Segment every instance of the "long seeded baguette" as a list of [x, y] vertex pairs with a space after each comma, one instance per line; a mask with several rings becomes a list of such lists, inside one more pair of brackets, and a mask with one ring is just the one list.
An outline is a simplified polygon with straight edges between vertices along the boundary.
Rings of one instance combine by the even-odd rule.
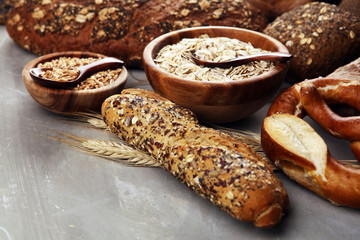
[[147, 152], [161, 163], [163, 167], [197, 193], [207, 199], [238, 220], [249, 222], [253, 222], [255, 226], [265, 228], [272, 227], [280, 221], [288, 204], [288, 196], [280, 181], [276, 177], [267, 163], [248, 146], [235, 140], [229, 136], [216, 130], [204, 127], [199, 124], [192, 112], [179, 106], [151, 91], [135, 89], [128, 89], [123, 91], [121, 95], [115, 95], [108, 98], [102, 105], [102, 113], [104, 120], [111, 130], [134, 147]]
[[22, 47], [32, 52], [40, 55], [54, 52], [74, 50], [83, 50], [97, 52], [109, 56], [115, 56], [125, 61], [128, 66], [137, 66], [141, 65], [142, 52], [147, 43], [157, 36], [170, 31], [188, 27], [207, 25], [222, 25], [246, 28], [260, 31], [266, 27], [268, 20], [262, 11], [245, 0], [227, 0], [211, 1], [205, 0], [199, 1], [185, 0], [61, 0], [32, 0], [14, 8], [8, 13], [6, 26], [9, 36]]

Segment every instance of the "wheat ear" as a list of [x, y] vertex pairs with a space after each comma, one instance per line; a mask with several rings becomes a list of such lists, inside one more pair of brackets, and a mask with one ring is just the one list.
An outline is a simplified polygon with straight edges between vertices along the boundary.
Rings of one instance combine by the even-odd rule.
[[[90, 153], [116, 161], [120, 161], [125, 162], [131, 165], [156, 167], [161, 165], [155, 160], [145, 153], [140, 150], [131, 148], [127, 143], [118, 141], [107, 141], [81, 138], [62, 133], [60, 133], [74, 139], [77, 139], [77, 148]], [[260, 135], [249, 131], [244, 131], [211, 124], [210, 127], [217, 129], [248, 145], [264, 159], [265, 159], [274, 170], [278, 170], [278, 168], [268, 159], [261, 146]], [[102, 119], [101, 115], [97, 113], [77, 113], [79, 114], [74, 114], [70, 120], [72, 120], [90, 124], [93, 128], [104, 130], [109, 130], [107, 126]], [[343, 164], [355, 168], [360, 168], [357, 160], [339, 160]], [[103, 154], [98, 148], [97, 146], [102, 144], [112, 149], [107, 152], [103, 149]], [[118, 154], [118, 145], [127, 147], [126, 151], [121, 154], [121, 146]], [[128, 152], [128, 156], [124, 153]], [[80, 144], [82, 140], [84, 143]], [[66, 140], [60, 140], [63, 142]], [[133, 152], [130, 155], [129, 152]]]
[[79, 150], [88, 153], [108, 159], [119, 162], [125, 163], [132, 166], [149, 167], [160, 167], [161, 165], [154, 159], [145, 153], [139, 150], [134, 149], [122, 141], [88, 139], [60, 132], [55, 132], [62, 137], [49, 136], [49, 138], [59, 141], [67, 145], [74, 147]]

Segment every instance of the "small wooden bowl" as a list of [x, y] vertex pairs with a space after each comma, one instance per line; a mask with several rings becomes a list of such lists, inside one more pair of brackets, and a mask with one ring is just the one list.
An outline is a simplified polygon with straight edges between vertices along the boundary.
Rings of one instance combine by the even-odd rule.
[[45, 108], [56, 113], [68, 114], [76, 112], [99, 111], [102, 103], [107, 97], [120, 92], [124, 88], [128, 75], [127, 69], [123, 67], [121, 72], [116, 81], [106, 86], [99, 88], [87, 90], [59, 89], [45, 87], [38, 84], [31, 78], [29, 71], [30, 69], [35, 67], [40, 63], [46, 62], [61, 57], [74, 57], [83, 58], [92, 57], [97, 58], [106, 56], [100, 54], [89, 52], [58, 52], [39, 57], [29, 62], [24, 68], [22, 72], [23, 79], [26, 89], [36, 102]]
[[236, 39], [245, 42], [250, 42], [254, 47], [263, 49], [274, 52], [283, 52], [288, 53], [287, 49], [283, 44], [271, 37], [258, 32], [244, 29], [229, 27], [198, 27], [179, 30], [165, 34], [155, 39], [147, 45], [144, 51], [143, 56], [144, 69], [148, 79], [154, 91], [171, 100], [176, 103], [192, 110], [197, 116], [201, 120], [213, 123], [221, 123], [232, 122], [246, 117], [252, 114], [258, 110], [274, 95], [281, 85], [285, 78], [288, 68], [289, 63], [277, 63], [273, 69], [261, 75], [243, 80], [220, 82], [204, 82], [193, 80], [186, 80], [174, 75], [168, 73], [161, 69], [155, 64], [154, 59], [159, 51], [165, 46], [174, 44], [178, 42], [183, 38], [196, 38], [206, 33], [211, 37], [226, 37]]

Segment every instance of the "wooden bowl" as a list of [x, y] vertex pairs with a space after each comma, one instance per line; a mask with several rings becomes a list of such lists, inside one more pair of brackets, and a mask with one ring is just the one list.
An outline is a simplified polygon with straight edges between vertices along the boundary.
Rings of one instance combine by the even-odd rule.
[[58, 113], [67, 114], [77, 112], [96, 111], [100, 111], [102, 102], [108, 97], [114, 94], [121, 92], [125, 85], [128, 75], [126, 68], [124, 66], [117, 80], [110, 84], [99, 88], [86, 90], [62, 89], [48, 88], [37, 84], [31, 77], [29, 73], [30, 69], [35, 67], [40, 63], [46, 62], [61, 57], [78, 57], [80, 58], [93, 57], [97, 58], [106, 56], [100, 54], [89, 52], [58, 52], [39, 57], [29, 62], [22, 71], [23, 81], [27, 90], [34, 100], [47, 109], [53, 112]]
[[198, 27], [179, 30], [165, 34], [155, 39], [147, 45], [144, 50], [143, 57], [144, 69], [148, 79], [154, 91], [178, 104], [190, 109], [195, 113], [200, 120], [213, 123], [221, 123], [232, 122], [246, 117], [252, 114], [258, 110], [274, 95], [281, 85], [285, 78], [288, 68], [289, 63], [277, 63], [273, 69], [261, 75], [243, 80], [220, 82], [204, 82], [193, 80], [186, 80], [174, 75], [168, 73], [161, 69], [155, 64], [154, 59], [159, 51], [165, 46], [174, 44], [178, 42], [183, 38], [195, 38], [207, 33], [210, 37], [225, 37], [238, 39], [244, 42], [250, 42], [254, 47], [263, 49], [274, 52], [283, 52], [288, 53], [287, 48], [281, 43], [273, 38], [258, 32], [244, 29], [229, 27]]

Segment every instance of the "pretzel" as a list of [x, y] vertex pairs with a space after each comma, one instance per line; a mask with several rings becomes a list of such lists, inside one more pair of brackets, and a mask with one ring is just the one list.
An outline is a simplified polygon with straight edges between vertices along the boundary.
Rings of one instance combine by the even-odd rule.
[[269, 158], [291, 178], [336, 205], [341, 205], [360, 209], [360, 170], [352, 167], [343, 165], [331, 155], [325, 142], [307, 122], [302, 119], [307, 115], [333, 136], [351, 141], [350, 147], [358, 161], [360, 161], [360, 116], [340, 116], [331, 110], [327, 104], [346, 104], [359, 111], [360, 109], [360, 81], [351, 80], [327, 79], [320, 78], [311, 80], [307, 80], [292, 86], [279, 96], [272, 104], [263, 123], [261, 135], [262, 147]]

